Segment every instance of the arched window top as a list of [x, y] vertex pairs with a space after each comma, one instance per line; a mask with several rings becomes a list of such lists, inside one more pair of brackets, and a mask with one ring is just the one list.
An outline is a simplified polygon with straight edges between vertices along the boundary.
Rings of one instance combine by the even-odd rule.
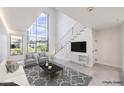
[[36, 25], [44, 27], [47, 27], [46, 23], [47, 25], [48, 23], [48, 14], [45, 13], [41, 13], [40, 16], [39, 15], [33, 23], [29, 28], [29, 30], [32, 26], [32, 25]]
[[48, 15], [45, 13], [41, 13], [40, 16], [37, 17], [34, 23], [32, 23], [32, 24], [28, 30], [28, 43], [29, 41], [28, 46], [28, 51], [31, 52], [37, 52], [44, 51], [48, 51]]

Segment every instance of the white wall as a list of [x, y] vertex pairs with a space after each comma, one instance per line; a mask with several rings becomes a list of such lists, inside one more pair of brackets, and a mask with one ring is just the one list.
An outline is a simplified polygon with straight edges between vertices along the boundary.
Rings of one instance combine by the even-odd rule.
[[122, 26], [122, 83], [123, 81], [122, 85], [124, 85], [124, 23]]
[[47, 13], [49, 16], [49, 53], [50, 55], [53, 54], [54, 50], [55, 52], [55, 45], [56, 41], [55, 43], [56, 39], [56, 35], [57, 25], [57, 19], [56, 10], [52, 8], [43, 8], [43, 11]]
[[[59, 47], [57, 46], [61, 43], [59, 43], [63, 36], [69, 31], [71, 31], [69, 30], [73, 27], [72, 26], [77, 22], [64, 14], [58, 11], [57, 12], [57, 26], [56, 39], [56, 47]], [[58, 57], [56, 58], [61, 58], [65, 60], [69, 60], [68, 59], [66, 56], [69, 54], [67, 53], [71, 51], [69, 50], [65, 52], [62, 52], [56, 55]]]
[[[87, 49], [87, 53], [83, 55], [87, 55], [88, 57], [89, 62], [88, 60], [88, 66], [90, 66], [90, 68], [93, 64], [93, 52], [92, 54], [93, 48], [93, 43], [92, 30], [88, 28], [86, 29], [85, 30], [85, 31], [80, 34], [82, 35], [79, 35], [76, 39], [71, 42], [73, 42], [86, 41], [87, 45], [86, 47]], [[79, 61], [78, 57], [76, 61], [74, 57], [75, 56], [77, 55], [75, 55], [74, 55], [70, 58], [73, 60], [77, 62]]]
[[1, 31], [0, 33], [0, 62], [5, 58], [7, 57], [7, 38], [6, 34], [1, 34]]
[[57, 12], [57, 39], [60, 40], [71, 28], [75, 23], [76, 25], [76, 21], [71, 18], [60, 12]]
[[[0, 62], [1, 62], [3, 57], [2, 56], [2, 44], [0, 44]], [[0, 42], [2, 42], [1, 33], [0, 31]]]
[[[69, 30], [70, 32], [70, 27], [71, 29], [73, 25], [77, 23], [76, 21], [67, 16], [62, 13], [58, 12], [57, 22], [58, 26], [57, 24], [58, 27], [57, 32], [57, 38], [58, 42], [61, 38], [62, 37], [63, 37], [63, 41], [65, 37], [62, 36], [65, 35]], [[82, 33], [82, 34], [73, 40], [71, 41], [73, 42], [86, 41], [87, 43], [87, 53], [85, 54], [83, 54], [89, 56], [89, 61], [88, 66], [92, 66], [93, 64], [92, 65], [93, 61], [92, 63], [93, 58], [92, 51], [93, 50], [92, 39], [93, 38], [92, 35], [92, 30], [88, 28], [83, 32]], [[65, 60], [72, 61], [78, 63], [79, 63], [79, 55], [77, 54], [75, 54], [70, 51], [71, 49], [70, 45], [71, 46], [70, 44], [68, 45], [56, 55], [56, 59], [57, 58]], [[79, 29], [81, 28], [75, 27], [78, 28], [74, 30], [74, 31], [77, 30], [76, 33], [79, 31], [77, 29]], [[66, 40], [64, 41], [62, 42], [64, 43], [66, 42]], [[73, 35], [70, 36], [73, 37]]]
[[[16, 31], [10, 30], [10, 33], [8, 36], [8, 59], [15, 60], [23, 60], [25, 56], [27, 53], [27, 30], [23, 31]], [[51, 54], [55, 49], [55, 41], [56, 27], [56, 10], [55, 10], [52, 8], [42, 8], [41, 14], [43, 12], [44, 12], [48, 14], [49, 16], [49, 54]], [[23, 55], [14, 56], [10, 56], [10, 34], [14, 34], [15, 35], [19, 35], [23, 36]]]
[[96, 49], [98, 49], [97, 53], [95, 54], [97, 55], [96, 58], [97, 59], [99, 60], [95, 62], [98, 63], [103, 64], [116, 67], [120, 67], [121, 69], [122, 63], [122, 31], [121, 27], [113, 27], [115, 28], [110, 28], [101, 30], [95, 31], [95, 37], [97, 41], [95, 44], [96, 44]]
[[6, 58], [7, 58], [7, 32], [4, 26], [0, 20], [0, 62]]

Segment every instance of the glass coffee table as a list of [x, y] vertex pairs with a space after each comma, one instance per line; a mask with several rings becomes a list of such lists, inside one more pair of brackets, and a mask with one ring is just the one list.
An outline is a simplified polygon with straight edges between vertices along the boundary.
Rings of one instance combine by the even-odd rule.
[[51, 79], [51, 75], [52, 76], [57, 73], [59, 72], [61, 75], [62, 77], [63, 73], [63, 68], [51, 62], [45, 63], [47, 62], [42, 62], [44, 63], [40, 63], [39, 66], [48, 74], [48, 78]]

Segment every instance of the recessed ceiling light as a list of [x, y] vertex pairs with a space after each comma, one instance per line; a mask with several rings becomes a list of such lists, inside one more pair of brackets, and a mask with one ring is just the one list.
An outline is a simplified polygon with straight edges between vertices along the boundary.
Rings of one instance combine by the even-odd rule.
[[87, 8], [89, 12], [93, 11], [94, 7], [89, 7]]

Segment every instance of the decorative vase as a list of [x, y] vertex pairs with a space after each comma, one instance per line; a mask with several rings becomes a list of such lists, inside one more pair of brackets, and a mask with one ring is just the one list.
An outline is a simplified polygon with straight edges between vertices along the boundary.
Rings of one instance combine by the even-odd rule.
[[45, 66], [48, 66], [48, 63], [46, 63]]
[[52, 66], [48, 66], [48, 69], [52, 69]]

